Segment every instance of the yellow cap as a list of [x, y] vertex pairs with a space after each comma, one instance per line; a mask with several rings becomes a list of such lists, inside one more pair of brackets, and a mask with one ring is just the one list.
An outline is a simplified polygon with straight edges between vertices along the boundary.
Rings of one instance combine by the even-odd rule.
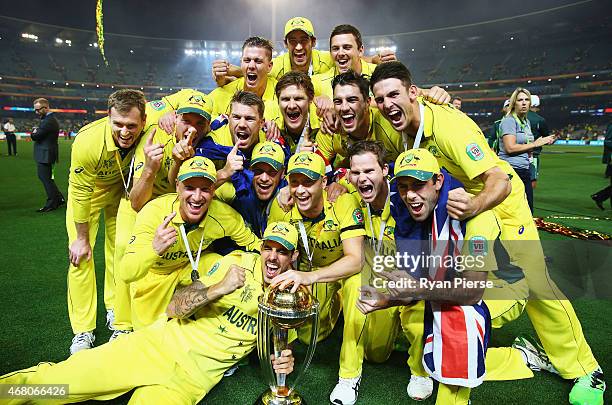
[[250, 165], [252, 167], [257, 163], [266, 163], [272, 166], [276, 170], [280, 170], [284, 165], [285, 158], [285, 154], [283, 150], [280, 145], [274, 142], [268, 141], [264, 141], [266, 142], [261, 142], [255, 145], [252, 153], [252, 157]]
[[208, 97], [202, 93], [198, 92], [194, 92], [188, 99], [181, 102], [178, 107], [176, 113], [178, 114], [189, 113], [193, 113], [198, 114], [210, 121], [211, 119], [212, 107], [212, 103]]
[[307, 176], [313, 180], [317, 180], [325, 175], [325, 162], [321, 156], [312, 152], [301, 152], [292, 156], [289, 161], [287, 174], [288, 176], [295, 173], [301, 173]]
[[200, 156], [196, 156], [187, 160], [182, 163], [178, 173], [178, 181], [184, 181], [189, 178], [198, 177], [203, 177], [212, 181], [213, 183], [216, 182], [216, 170], [214, 164], [210, 159]]
[[303, 17], [294, 17], [287, 21], [285, 28], [284, 35], [285, 37], [291, 32], [295, 30], [300, 30], [304, 32], [311, 37], [315, 37], [314, 30], [312, 22], [308, 19]]
[[395, 174], [394, 180], [399, 177], [412, 177], [422, 181], [426, 181], [432, 178], [434, 174], [440, 173], [440, 167], [435, 157], [426, 149], [418, 148], [420, 149], [412, 149], [404, 152], [399, 155], [395, 162], [394, 170]]
[[268, 224], [264, 232], [263, 241], [268, 240], [277, 242], [281, 244], [286, 248], [290, 250], [295, 250], [297, 246], [298, 240], [298, 235], [296, 227], [287, 222], [275, 222]]

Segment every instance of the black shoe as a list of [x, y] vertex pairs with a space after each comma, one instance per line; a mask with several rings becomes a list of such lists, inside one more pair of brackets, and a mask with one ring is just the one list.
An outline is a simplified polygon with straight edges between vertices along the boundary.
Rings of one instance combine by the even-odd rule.
[[599, 208], [604, 211], [603, 200], [598, 199], [596, 194], [595, 194], [591, 196], [591, 197]]
[[66, 202], [64, 198], [63, 197], [55, 204], [55, 208], [59, 208], [61, 206], [66, 204]]
[[57, 209], [57, 207], [47, 206], [40, 208], [35, 212], [43, 213], [52, 211], [56, 209]]

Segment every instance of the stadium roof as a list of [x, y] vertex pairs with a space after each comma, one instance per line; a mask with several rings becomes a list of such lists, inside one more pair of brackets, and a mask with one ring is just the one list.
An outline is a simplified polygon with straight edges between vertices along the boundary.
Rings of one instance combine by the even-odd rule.
[[[338, 23], [350, 23], [358, 27], [365, 37], [381, 36], [399, 40], [426, 34], [429, 39], [451, 40], [456, 37], [477, 37], [503, 33], [555, 29], [571, 30], [575, 26], [599, 26], [609, 21], [609, 2], [605, 0], [542, 0], [535, 2], [515, 1], [495, 2], [476, 0], [421, 2], [398, 0], [336, 0], [332, 2], [328, 0], [214, 0], [200, 1], [176, 0], [170, 3], [135, 0], [118, 2], [106, 0], [104, 4], [105, 28], [107, 33], [159, 38], [179, 38], [197, 40], [241, 41], [251, 34], [271, 37], [273, 9], [276, 15], [274, 35], [277, 40], [281, 40], [284, 21], [293, 16], [302, 15], [313, 20], [319, 39], [326, 42], [327, 35]], [[92, 31], [95, 27], [95, 2], [70, 0], [52, 3], [39, 0], [32, 0], [28, 2], [10, 1], [0, 2], [0, 15], [14, 18], [59, 26]]]

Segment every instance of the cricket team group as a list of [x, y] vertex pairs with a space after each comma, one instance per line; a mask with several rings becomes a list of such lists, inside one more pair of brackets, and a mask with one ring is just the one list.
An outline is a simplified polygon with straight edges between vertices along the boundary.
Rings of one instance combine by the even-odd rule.
[[[69, 384], [68, 396], [58, 402], [112, 399], [133, 390], [130, 403], [163, 404], [198, 403], [256, 347], [258, 299], [269, 285], [293, 290], [305, 285], [319, 302], [318, 342], [327, 338], [335, 327], [342, 328], [337, 385], [329, 385], [331, 404], [357, 404], [364, 360], [383, 363], [390, 357], [401, 335], [408, 344], [407, 396], [400, 401], [423, 400], [431, 395], [436, 380], [438, 404], [469, 404], [470, 391], [485, 381], [524, 379], [543, 369], [573, 383], [568, 400], [570, 404], [603, 404], [604, 375], [587, 342], [573, 307], [551, 280], [520, 177], [492, 151], [477, 124], [450, 103], [450, 97], [442, 88], [420, 89], [413, 82], [409, 70], [389, 51], [366, 57], [360, 32], [353, 25], [337, 25], [329, 36], [329, 52], [317, 50], [313, 24], [305, 17], [294, 17], [285, 24], [285, 53], [273, 58], [273, 45], [261, 36], [244, 41], [240, 67], [221, 59], [214, 62], [211, 71], [219, 87], [207, 94], [189, 88], [148, 103], [140, 90], [116, 90], [108, 98], [108, 115], [80, 129], [72, 147], [66, 219], [69, 240], [68, 309], [74, 336], [67, 361], [41, 364], [0, 377], [0, 384]], [[104, 300], [111, 341], [94, 347], [97, 303], [93, 250], [103, 211], [105, 234]], [[489, 347], [491, 332], [527, 312], [539, 340], [518, 335], [512, 347]], [[409, 271], [380, 258], [400, 255], [446, 256], [450, 261], [421, 262]], [[271, 360], [277, 373], [292, 373], [295, 359], [290, 348]], [[310, 325], [299, 328], [291, 345], [310, 344]], [[455, 266], [460, 256], [476, 256], [471, 265]], [[418, 279], [450, 283], [418, 283]]]

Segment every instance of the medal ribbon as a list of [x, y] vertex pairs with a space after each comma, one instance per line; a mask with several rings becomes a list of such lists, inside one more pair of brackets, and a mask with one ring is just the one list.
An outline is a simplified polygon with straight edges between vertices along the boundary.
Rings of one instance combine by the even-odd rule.
[[183, 242], [187, 250], [187, 254], [192, 268], [191, 277], [193, 283], [199, 278], [198, 265], [199, 264], [204, 236], [204, 232], [202, 230], [202, 235], [199, 246], [197, 255], [195, 261], [194, 260], [191, 251], [185, 228], [183, 224], [180, 225], [180, 230]]

